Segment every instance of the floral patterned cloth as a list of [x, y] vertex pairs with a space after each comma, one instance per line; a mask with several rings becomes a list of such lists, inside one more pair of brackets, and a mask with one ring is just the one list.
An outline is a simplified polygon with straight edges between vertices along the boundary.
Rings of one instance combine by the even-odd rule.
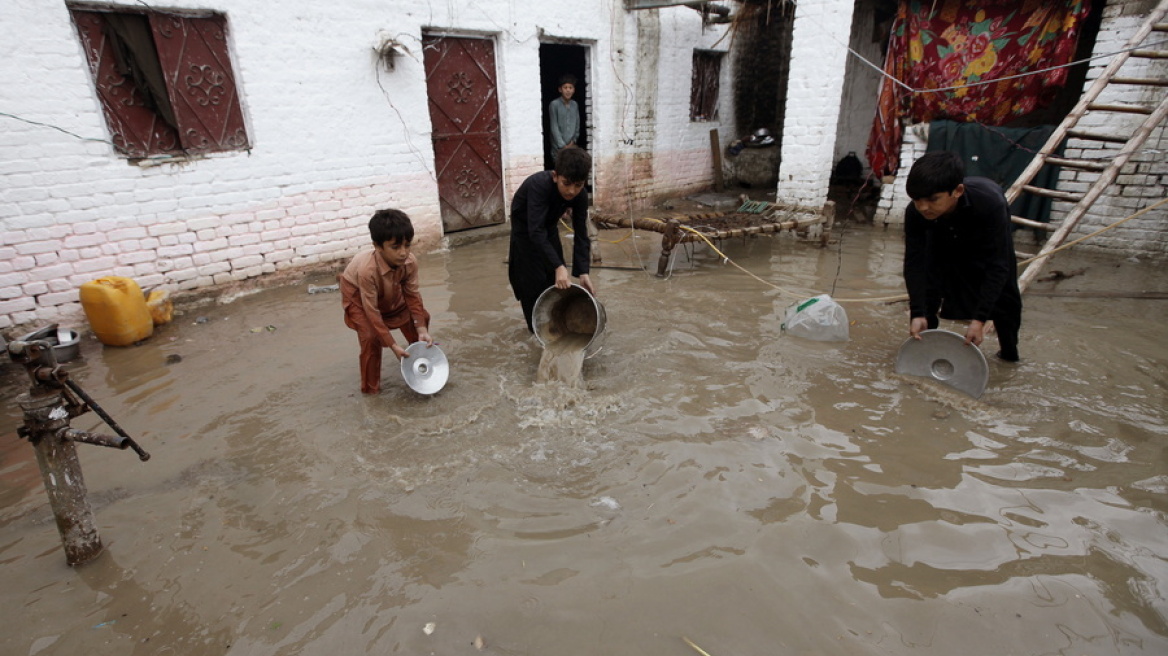
[[999, 126], [1047, 104], [1067, 79], [1066, 68], [1020, 77], [1010, 77], [1070, 63], [1083, 22], [1089, 10], [1089, 0], [1067, 0], [1061, 3], [1050, 0], [900, 0], [886, 57], [884, 72], [912, 89], [908, 89], [886, 77], [883, 82], [866, 155], [874, 175], [879, 176], [895, 173], [898, 167], [902, 117], [914, 123], [940, 118]]

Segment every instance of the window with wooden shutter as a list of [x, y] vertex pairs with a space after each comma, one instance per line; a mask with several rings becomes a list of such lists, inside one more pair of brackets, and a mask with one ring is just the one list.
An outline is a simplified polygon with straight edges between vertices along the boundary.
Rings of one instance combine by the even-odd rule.
[[226, 17], [221, 14], [187, 15], [150, 10], [119, 11], [75, 5], [69, 7], [84, 48], [115, 149], [131, 158], [241, 150], [249, 148], [236, 82], [228, 51]]
[[694, 122], [714, 121], [718, 119], [718, 99], [720, 83], [720, 66], [724, 52], [695, 50], [693, 54], [693, 61], [691, 95], [691, 107], [690, 120]]

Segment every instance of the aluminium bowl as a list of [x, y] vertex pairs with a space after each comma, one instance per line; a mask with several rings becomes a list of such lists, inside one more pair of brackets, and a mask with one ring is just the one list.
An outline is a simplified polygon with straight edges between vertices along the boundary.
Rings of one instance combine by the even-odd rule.
[[896, 362], [896, 373], [927, 377], [977, 398], [983, 394], [988, 383], [988, 364], [980, 349], [970, 344], [965, 344], [963, 336], [950, 331], [934, 329], [922, 331], [919, 340], [910, 337], [900, 348]]

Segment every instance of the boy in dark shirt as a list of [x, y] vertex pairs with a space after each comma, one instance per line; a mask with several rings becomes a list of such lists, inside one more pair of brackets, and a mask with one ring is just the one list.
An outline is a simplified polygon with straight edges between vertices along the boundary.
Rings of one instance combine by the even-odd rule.
[[574, 237], [571, 275], [579, 277], [579, 285], [594, 295], [595, 290], [590, 279], [591, 245], [588, 235], [588, 197], [585, 187], [591, 168], [591, 156], [584, 150], [575, 146], [565, 148], [556, 154], [554, 170], [535, 173], [525, 180], [514, 195], [510, 211], [511, 229], [508, 278], [515, 296], [520, 302], [528, 329], [533, 332], [532, 314], [535, 303], [542, 292], [553, 285], [560, 289], [567, 289], [571, 284], [557, 225], [565, 210], [570, 209]]
[[1000, 349], [997, 356], [1012, 363], [1020, 360], [1017, 348], [1022, 308], [1021, 294], [1017, 282], [1017, 265], [1012, 236], [1013, 228], [1007, 202], [999, 185], [984, 177], [965, 177], [963, 161], [956, 153], [943, 151], [926, 153], [911, 167], [906, 187], [913, 204], [906, 210], [904, 275], [910, 299], [910, 335], [919, 340], [921, 330], [937, 328], [940, 319], [969, 321], [964, 343], [979, 346], [984, 339], [986, 322], [992, 321], [997, 332]]

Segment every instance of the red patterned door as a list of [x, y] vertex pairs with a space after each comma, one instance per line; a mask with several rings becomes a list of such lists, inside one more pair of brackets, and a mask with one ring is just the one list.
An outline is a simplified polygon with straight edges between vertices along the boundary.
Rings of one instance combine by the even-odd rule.
[[448, 232], [501, 223], [505, 221], [494, 43], [487, 39], [426, 36], [423, 40], [423, 45], [435, 161], [444, 230]]

